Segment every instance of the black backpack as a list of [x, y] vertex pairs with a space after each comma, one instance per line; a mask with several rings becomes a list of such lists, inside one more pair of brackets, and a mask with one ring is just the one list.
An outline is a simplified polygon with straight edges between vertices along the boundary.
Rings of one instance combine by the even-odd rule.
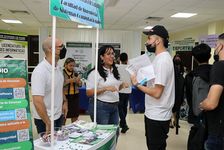
[[209, 90], [209, 83], [204, 80], [199, 76], [197, 76], [193, 78], [192, 85], [192, 104], [193, 112], [195, 116], [199, 116], [201, 114], [202, 110], [200, 110], [199, 105], [201, 102], [202, 101], [207, 97]]

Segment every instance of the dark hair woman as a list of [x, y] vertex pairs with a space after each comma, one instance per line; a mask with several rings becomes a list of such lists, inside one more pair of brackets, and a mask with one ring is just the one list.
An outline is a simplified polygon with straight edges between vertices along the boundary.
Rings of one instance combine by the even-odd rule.
[[73, 122], [77, 120], [79, 115], [79, 89], [78, 89], [82, 84], [82, 83], [78, 74], [74, 72], [76, 71], [74, 70], [75, 64], [75, 60], [72, 58], [68, 58], [65, 60], [63, 73], [64, 75], [64, 85], [63, 89], [66, 97], [68, 101], [68, 112], [66, 118], [71, 118], [71, 122]]
[[[118, 125], [119, 120], [118, 111], [119, 94], [118, 93], [119, 90], [125, 87], [129, 87], [127, 83], [122, 83], [120, 80], [118, 71], [114, 61], [115, 57], [114, 49], [113, 47], [109, 45], [105, 45], [99, 49], [98, 56], [98, 69], [96, 73], [94, 69], [90, 70], [87, 80], [86, 86], [87, 92], [86, 90], [87, 96], [93, 97], [94, 93], [94, 83], [95, 75], [97, 75], [97, 113], [96, 122], [99, 124], [113, 124]], [[90, 116], [93, 122], [94, 106], [94, 102], [92, 98], [90, 98], [89, 109]]]

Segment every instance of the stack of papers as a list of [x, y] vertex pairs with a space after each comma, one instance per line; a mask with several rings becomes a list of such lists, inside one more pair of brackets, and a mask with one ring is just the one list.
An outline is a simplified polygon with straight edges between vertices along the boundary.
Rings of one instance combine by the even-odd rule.
[[126, 69], [131, 75], [135, 74], [137, 79], [138, 83], [142, 84], [142, 85], [148, 81], [154, 79], [155, 77], [154, 69], [152, 64], [147, 54], [143, 54], [143, 55], [137, 57], [129, 60], [129, 65]]

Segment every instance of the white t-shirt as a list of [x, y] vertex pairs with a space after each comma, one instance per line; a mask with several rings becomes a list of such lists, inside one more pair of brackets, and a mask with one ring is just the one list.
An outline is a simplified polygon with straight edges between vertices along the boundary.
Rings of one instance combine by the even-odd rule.
[[[111, 71], [111, 70], [104, 68], [108, 73], [108, 75], [105, 82], [104, 80], [97, 71], [97, 88], [101, 88], [109, 86], [115, 86], [118, 90], [119, 88], [119, 87], [122, 82], [116, 79]], [[101, 101], [111, 103], [118, 102], [119, 100], [119, 96], [118, 91], [113, 92], [109, 91], [105, 91], [104, 93], [97, 95], [97, 99], [99, 99]], [[88, 76], [86, 84], [86, 89], [94, 89], [95, 72], [95, 70], [92, 70]]]
[[[31, 89], [32, 95], [35, 95], [44, 96], [44, 103], [47, 110], [47, 113], [50, 118], [51, 114], [51, 77], [52, 73], [51, 72], [52, 66], [45, 58], [41, 63], [40, 62], [34, 70], [31, 77]], [[55, 68], [55, 84], [54, 91], [55, 89], [54, 102], [54, 119], [56, 120], [60, 117], [62, 113], [63, 93], [63, 86], [64, 78], [62, 72], [62, 71], [58, 66], [56, 67]], [[41, 119], [36, 110], [34, 106], [33, 109], [33, 117], [37, 119]]]
[[120, 80], [123, 82], [125, 82], [129, 84], [130, 86], [130, 87], [121, 89], [119, 92], [120, 93], [125, 93], [130, 94], [131, 93], [131, 82], [130, 75], [126, 69], [124, 69], [128, 67], [128, 65], [122, 64], [118, 64], [120, 65], [115, 65], [117, 66], [120, 77]]
[[171, 119], [172, 113], [172, 108], [174, 104], [175, 94], [175, 86], [173, 62], [171, 57], [169, 53], [167, 51], [161, 53], [156, 56], [152, 63], [154, 68], [155, 74], [155, 79], [152, 81], [147, 82], [147, 87], [153, 86], [156, 84], [163, 85], [164, 89], [160, 99], [156, 99], [146, 94], [145, 97], [145, 113], [146, 117], [153, 120], [162, 121], [166, 121]]

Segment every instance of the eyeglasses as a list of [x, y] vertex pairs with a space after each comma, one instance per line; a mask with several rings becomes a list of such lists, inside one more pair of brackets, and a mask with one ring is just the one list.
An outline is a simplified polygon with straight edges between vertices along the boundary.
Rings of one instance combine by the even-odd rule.
[[65, 44], [61, 44], [61, 45], [55, 47], [58, 48], [63, 49], [64, 45]]
[[115, 53], [113, 52], [108, 52], [110, 53], [106, 53], [106, 55], [115, 56]]

